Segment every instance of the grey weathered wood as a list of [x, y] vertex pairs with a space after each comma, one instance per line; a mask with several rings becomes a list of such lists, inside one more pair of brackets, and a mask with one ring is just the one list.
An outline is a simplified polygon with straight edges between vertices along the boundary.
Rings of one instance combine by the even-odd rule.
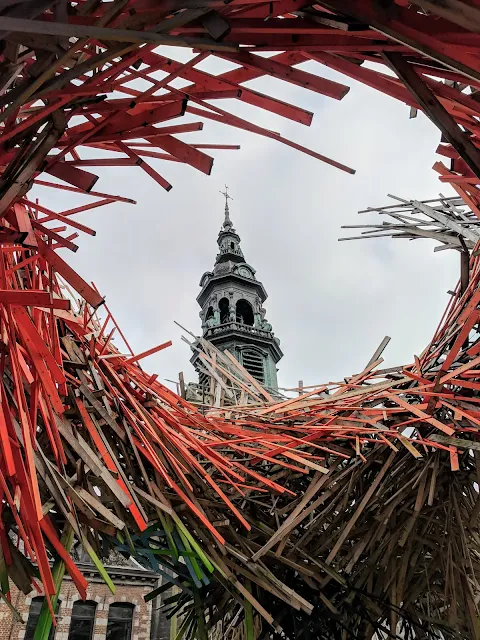
[[431, 441], [447, 445], [452, 445], [462, 449], [468, 449], [478, 451], [480, 451], [480, 442], [458, 438], [454, 438], [438, 434], [434, 434], [429, 437]]
[[427, 215], [433, 218], [447, 227], [475, 243], [480, 239], [480, 234], [477, 232], [459, 224], [444, 214], [431, 207], [416, 200], [413, 201], [414, 206]]
[[389, 336], [385, 336], [376, 350], [368, 362], [366, 366], [366, 368], [370, 367], [374, 362], [378, 360], [389, 343], [391, 339]]
[[186, 398], [186, 392], [185, 385], [184, 374], [182, 370], [179, 374], [179, 381], [180, 395], [182, 398]]
[[468, 253], [475, 248], [480, 239], [480, 221], [470, 209], [461, 201], [456, 198], [447, 198], [440, 193], [440, 198], [422, 201], [414, 200], [407, 200], [388, 194], [400, 203], [383, 207], [370, 207], [358, 213], [375, 213], [393, 218], [394, 222], [384, 221], [376, 224], [352, 225], [343, 225], [343, 229], [363, 229], [361, 235], [341, 238], [338, 240], [368, 239], [388, 236], [394, 239], [407, 239], [411, 240], [420, 238], [431, 239], [441, 244], [433, 250], [438, 251], [450, 249]]
[[61, 435], [75, 452], [100, 480], [101, 479], [113, 494], [120, 502], [124, 507], [128, 507], [132, 502], [121, 488], [120, 488], [111, 474], [103, 464], [101, 460], [82, 437], [78, 434], [75, 436], [68, 425], [59, 417], [55, 415], [56, 425]]

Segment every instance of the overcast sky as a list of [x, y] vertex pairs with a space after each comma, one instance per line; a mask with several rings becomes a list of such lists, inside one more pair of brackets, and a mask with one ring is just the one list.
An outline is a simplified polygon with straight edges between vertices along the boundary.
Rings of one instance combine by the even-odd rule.
[[[190, 381], [196, 376], [189, 362], [190, 352], [173, 320], [198, 333], [201, 329], [196, 298], [202, 273], [213, 268], [217, 248], [216, 238], [223, 219], [224, 201], [219, 192], [227, 183], [234, 201], [229, 202], [232, 220], [241, 238], [245, 258], [256, 270], [269, 295], [264, 307], [285, 355], [278, 365], [280, 386], [296, 386], [300, 378], [305, 385], [337, 380], [363, 369], [385, 334], [393, 338], [385, 354], [387, 365], [407, 363], [426, 345], [447, 302], [447, 290], [455, 286], [459, 271], [459, 258], [456, 252], [433, 253], [434, 244], [424, 239], [411, 242], [386, 239], [338, 243], [339, 236], [352, 234], [340, 225], [366, 223], [377, 216], [357, 215], [358, 209], [389, 204], [388, 192], [404, 198], [425, 199], [451, 193], [431, 169], [440, 134], [422, 114], [410, 121], [408, 107], [315, 63], [307, 62], [300, 68], [348, 84], [352, 89], [341, 102], [265, 77], [246, 85], [315, 112], [313, 125], [309, 128], [244, 104], [223, 100], [219, 106], [357, 169], [356, 175], [349, 175], [272, 140], [206, 121], [204, 131], [180, 136], [184, 141], [241, 145], [241, 150], [212, 152], [215, 160], [211, 176], [203, 175], [191, 167], [177, 163], [148, 160], [174, 187], [168, 194], [137, 167], [91, 169], [101, 176], [94, 189], [137, 199], [137, 206], [117, 203], [82, 214], [76, 219], [97, 229], [96, 238], [81, 234], [77, 255], [63, 249], [60, 253], [89, 281], [94, 280], [137, 353], [171, 338], [174, 346], [143, 361], [144, 368], [164, 378], [175, 378], [182, 369]], [[36, 187], [33, 193], [46, 205], [60, 212], [88, 200], [65, 192]], [[217, 74], [233, 66], [209, 59], [200, 67]], [[189, 52], [175, 49], [166, 55], [183, 61]]]

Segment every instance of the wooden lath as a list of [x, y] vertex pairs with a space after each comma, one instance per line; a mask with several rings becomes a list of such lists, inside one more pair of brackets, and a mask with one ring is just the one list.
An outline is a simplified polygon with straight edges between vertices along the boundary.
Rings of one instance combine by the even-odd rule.
[[343, 225], [341, 229], [365, 229], [360, 236], [339, 238], [340, 241], [366, 239], [382, 237], [403, 238], [410, 240], [414, 240], [419, 238], [430, 239], [441, 245], [434, 247], [434, 251], [449, 249], [454, 249], [461, 252], [473, 249], [480, 239], [480, 220], [462, 199], [458, 197], [445, 197], [441, 195], [438, 199], [421, 201], [404, 199], [390, 195], [396, 204], [379, 207], [370, 207], [358, 213], [377, 213], [383, 217], [390, 217], [394, 222], [382, 220], [381, 224]]
[[[206, 339], [187, 332], [195, 339], [191, 341], [182, 335], [182, 340], [188, 344], [192, 350], [198, 353], [200, 360], [198, 366], [199, 372], [202, 376], [202, 383], [198, 385], [189, 383], [187, 397], [191, 398], [193, 403], [205, 407], [213, 407], [230, 406], [241, 407], [253, 404], [260, 405], [266, 402], [273, 403], [274, 399], [271, 392], [252, 376], [228, 350], [223, 352]], [[280, 397], [278, 391], [274, 391], [276, 397]]]

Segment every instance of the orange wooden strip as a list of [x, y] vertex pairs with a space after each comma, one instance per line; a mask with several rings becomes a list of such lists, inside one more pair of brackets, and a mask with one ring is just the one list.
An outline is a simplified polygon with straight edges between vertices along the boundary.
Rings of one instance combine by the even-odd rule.
[[407, 402], [401, 398], [397, 395], [390, 394], [386, 394], [390, 400], [414, 414], [420, 418], [424, 421], [439, 429], [449, 435], [456, 433], [454, 429], [442, 423], [438, 420], [418, 409], [418, 405], [414, 405]]

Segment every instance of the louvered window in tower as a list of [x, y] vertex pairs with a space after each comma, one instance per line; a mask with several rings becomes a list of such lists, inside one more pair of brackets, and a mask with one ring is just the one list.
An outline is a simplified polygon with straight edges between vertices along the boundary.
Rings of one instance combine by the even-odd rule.
[[257, 380], [263, 384], [265, 380], [264, 371], [264, 358], [262, 354], [255, 350], [242, 350], [242, 363], [246, 370]]

